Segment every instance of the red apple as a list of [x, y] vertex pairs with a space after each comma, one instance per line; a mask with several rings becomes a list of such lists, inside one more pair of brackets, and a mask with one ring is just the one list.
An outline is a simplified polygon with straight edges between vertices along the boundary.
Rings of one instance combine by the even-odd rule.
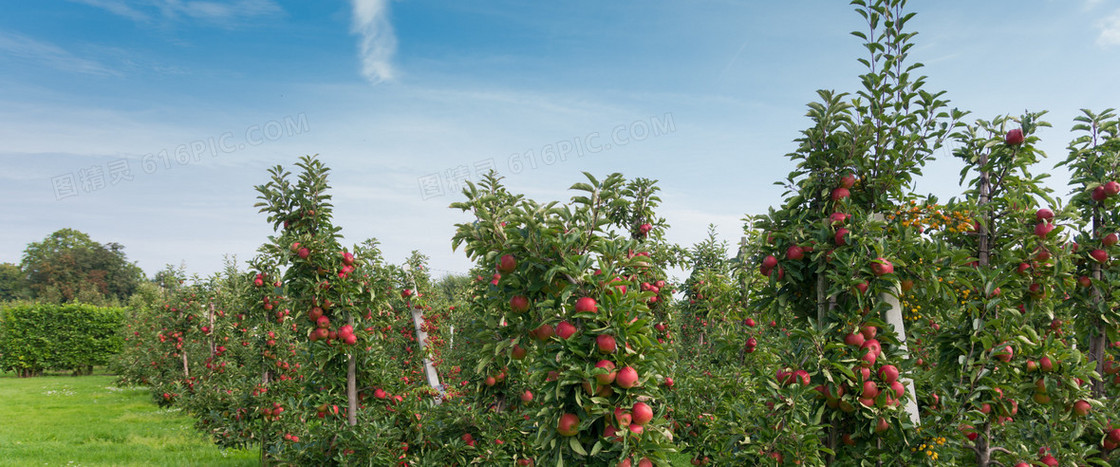
[[1007, 345], [1002, 349], [997, 350], [994, 356], [996, 359], [1006, 363], [1010, 361], [1014, 354], [1013, 348], [1009, 345]]
[[514, 295], [510, 300], [510, 306], [513, 312], [518, 313], [523, 313], [529, 310], [529, 302], [528, 298], [522, 295]]
[[595, 368], [602, 368], [607, 370], [607, 373], [595, 375], [596, 381], [601, 385], [607, 385], [611, 384], [615, 381], [617, 374], [614, 363], [608, 360], [601, 360], [595, 364]]
[[511, 351], [511, 355], [513, 359], [517, 360], [521, 360], [525, 358], [527, 354], [527, 350], [523, 348], [516, 344], [515, 344]]
[[303, 247], [298, 250], [297, 254], [299, 258], [304, 259], [308, 258], [310, 253], [309, 249], [305, 247]]
[[1104, 186], [1095, 187], [1091, 193], [1091, 199], [1098, 202], [1104, 201], [1109, 196], [1105, 190]]
[[496, 267], [497, 271], [502, 274], [509, 274], [515, 271], [517, 263], [516, 259], [513, 255], [507, 254], [501, 257]]
[[1035, 225], [1034, 234], [1039, 237], [1045, 237], [1054, 229], [1054, 225], [1050, 223], [1046, 222], [1041, 222]]
[[834, 243], [841, 246], [846, 244], [846, 237], [849, 232], [849, 230], [844, 227], [839, 228], [834, 236]]
[[861, 344], [861, 349], [866, 349], [870, 353], [877, 357], [881, 354], [881, 346], [879, 342], [875, 339], [867, 339], [862, 346]]
[[880, 379], [889, 384], [894, 382], [898, 380], [899, 376], [899, 371], [896, 366], [890, 365], [884, 365], [879, 369], [878, 374]]
[[794, 245], [789, 247], [786, 254], [787, 259], [794, 261], [800, 260], [804, 258], [804, 253], [803, 249], [799, 246]]
[[832, 201], [839, 201], [850, 197], [850, 192], [847, 188], [839, 187], [831, 191], [830, 197]]
[[1051, 220], [1054, 216], [1054, 212], [1050, 209], [1046, 208], [1042, 208], [1036, 211], [1036, 219], [1042, 221], [1047, 221]]
[[557, 336], [565, 340], [571, 337], [577, 330], [574, 325], [567, 321], [561, 321], [556, 327], [555, 331]]
[[871, 268], [873, 272], [876, 276], [881, 276], [895, 272], [893, 266], [888, 260], [880, 257], [875, 260], [871, 263]]
[[588, 312], [593, 313], [597, 312], [597, 303], [595, 299], [590, 297], [582, 297], [576, 301], [575, 310], [577, 313], [582, 312]]
[[531, 330], [532, 336], [541, 341], [546, 341], [554, 335], [555, 331], [553, 327], [546, 323], [541, 325], [537, 328], [532, 331]]
[[1107, 247], [1115, 245], [1120, 241], [1120, 237], [1115, 233], [1111, 233], [1107, 235], [1102, 239], [1102, 244]]
[[1092, 258], [1093, 259], [1098, 262], [1103, 263], [1107, 262], [1109, 258], [1108, 254], [1104, 250], [1098, 249], [1094, 249], [1089, 253]]
[[846, 345], [852, 346], [857, 348], [863, 345], [866, 339], [861, 333], [850, 333], [845, 336], [844, 341]]
[[652, 229], [652, 225], [648, 223], [644, 223], [646, 224], [642, 224], [639, 228], [639, 231], [642, 236], [646, 236]]
[[1050, 358], [1044, 355], [1039, 361], [1039, 366], [1043, 372], [1050, 372], [1054, 370], [1054, 364]]
[[633, 367], [627, 366], [621, 369], [616, 377], [615, 382], [619, 387], [626, 388], [631, 388], [636, 386], [638, 382], [638, 375], [636, 370]]
[[533, 395], [531, 391], [529, 390], [525, 390], [524, 392], [520, 394], [520, 400], [524, 403], [528, 403], [532, 401], [533, 399]]
[[877, 422], [875, 428], [875, 433], [883, 433], [889, 429], [889, 424], [885, 418], [880, 417]]
[[880, 392], [876, 383], [873, 381], [868, 380], [863, 382], [861, 390], [861, 397], [865, 399], [873, 399], [877, 397]]
[[570, 437], [578, 434], [580, 421], [577, 415], [569, 413], [564, 413], [560, 418], [557, 427], [557, 432], [562, 436]]
[[829, 217], [830, 223], [834, 225], [839, 224], [843, 224], [850, 217], [848, 214], [841, 212], [833, 212]]
[[1090, 412], [1091, 406], [1087, 401], [1083, 400], [1077, 400], [1073, 405], [1072, 412], [1078, 416], [1086, 416]]
[[1104, 191], [1108, 196], [1112, 196], [1120, 194], [1120, 183], [1113, 181], [1109, 181], [1103, 185]]
[[847, 189], [853, 188], [857, 180], [856, 176], [852, 174], [846, 174], [840, 178], [840, 187]]
[[1024, 141], [1024, 135], [1022, 129], [1015, 128], [1011, 130], [1006, 134], [1005, 139], [1005, 143], [1010, 146], [1016, 146], [1021, 145]]
[[632, 423], [639, 425], [644, 425], [651, 421], [653, 417], [653, 412], [650, 406], [643, 402], [636, 402], [631, 409]]
[[599, 352], [609, 354], [614, 353], [617, 349], [617, 345], [614, 337], [608, 334], [601, 334], [596, 337], [596, 342]]

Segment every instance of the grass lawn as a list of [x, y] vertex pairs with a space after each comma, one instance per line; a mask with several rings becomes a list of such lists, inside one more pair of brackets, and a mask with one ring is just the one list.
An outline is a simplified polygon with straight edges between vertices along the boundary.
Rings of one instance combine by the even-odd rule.
[[109, 465], [212, 466], [259, 465], [257, 451], [220, 450], [192, 427], [192, 419], [176, 409], [160, 409], [152, 402], [145, 388], [116, 388], [113, 376], [47, 376], [22, 379], [0, 374], [0, 466]]

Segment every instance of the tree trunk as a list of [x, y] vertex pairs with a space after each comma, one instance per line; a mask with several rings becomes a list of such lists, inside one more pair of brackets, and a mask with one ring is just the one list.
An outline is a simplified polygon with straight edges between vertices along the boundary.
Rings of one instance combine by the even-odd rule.
[[[1107, 325], [1100, 319], [1101, 309], [1104, 305], [1101, 291], [1098, 285], [1103, 276], [1101, 263], [1093, 262], [1091, 267], [1094, 282], [1092, 290], [1092, 306], [1090, 312], [1092, 316], [1090, 333], [1089, 354], [1089, 361], [1095, 362], [1097, 374], [1101, 375], [1101, 379], [1092, 381], [1092, 397], [1097, 398], [1104, 397], [1104, 373], [1103, 368], [1107, 335]], [[1099, 206], [1094, 205], [1093, 212], [1093, 234], [1095, 238], [1100, 238], [1100, 226], [1101, 222]]]
[[[347, 419], [348, 425], [353, 426], [357, 425], [357, 410], [358, 402], [356, 380], [356, 357], [353, 352], [348, 355], [347, 386], [347, 394], [348, 406]], [[351, 316], [347, 323], [353, 326], [354, 320]]]

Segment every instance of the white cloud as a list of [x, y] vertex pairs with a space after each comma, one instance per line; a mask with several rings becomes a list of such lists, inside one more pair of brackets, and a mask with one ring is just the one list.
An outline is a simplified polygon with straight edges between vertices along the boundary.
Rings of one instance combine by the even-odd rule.
[[276, 15], [282, 13], [281, 7], [272, 0], [193, 1], [169, 0], [70, 0], [80, 3], [103, 9], [111, 13], [142, 23], [152, 22], [153, 16], [160, 16], [168, 20], [176, 20], [184, 17], [219, 26], [229, 27], [245, 20]]
[[60, 47], [48, 42], [40, 41], [20, 34], [0, 32], [0, 55], [7, 55], [32, 61], [63, 71], [102, 76], [119, 76], [120, 73], [94, 60], [77, 56]]
[[1116, 10], [1110, 15], [1101, 20], [1098, 25], [1101, 31], [1097, 39], [1097, 44], [1102, 47], [1106, 47], [1120, 45], [1120, 10]]
[[151, 20], [148, 15], [132, 7], [125, 0], [71, 0], [73, 1], [106, 10], [114, 14], [139, 22], [145, 22]]
[[353, 16], [352, 32], [360, 36], [359, 46], [362, 65], [362, 75], [373, 84], [394, 80], [395, 73], [391, 63], [392, 58], [396, 51], [397, 41], [391, 24], [388, 17], [389, 13], [388, 0], [352, 0]]

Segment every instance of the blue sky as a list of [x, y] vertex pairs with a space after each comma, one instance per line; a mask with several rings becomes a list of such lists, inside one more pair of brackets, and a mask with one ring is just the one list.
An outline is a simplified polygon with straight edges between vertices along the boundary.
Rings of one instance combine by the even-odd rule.
[[[302, 154], [317, 154], [332, 168], [337, 220], [349, 244], [376, 236], [389, 260], [399, 262], [414, 248], [430, 255], [435, 271], [465, 272], [471, 264], [449, 246], [455, 223], [466, 219], [446, 206], [460, 197], [454, 183], [492, 166], [504, 174], [509, 188], [541, 200], [569, 198], [566, 189], [587, 171], [600, 176], [614, 172], [660, 180], [670, 240], [689, 245], [703, 239], [708, 223], [734, 244], [744, 215], [761, 213], [781, 200], [774, 184], [793, 168], [784, 155], [807, 122], [804, 108], [818, 89], [857, 90], [861, 46], [848, 32], [865, 26], [844, 1], [765, 2], [697, 1], [454, 2], [361, 0], [326, 2], [262, 0], [54, 0], [14, 3], [0, 19], [0, 217], [0, 262], [18, 262], [24, 246], [64, 226], [79, 229], [101, 242], [118, 242], [150, 275], [169, 263], [203, 275], [218, 270], [226, 253], [247, 261], [271, 231], [252, 205], [269, 166], [293, 164]], [[980, 118], [1049, 109], [1042, 147], [1050, 156], [1036, 171], [1046, 172], [1063, 157], [1077, 109], [1120, 107], [1120, 0], [946, 1], [911, 1], [918, 38], [912, 56], [927, 65], [928, 89], [944, 89], [954, 105]], [[944, 149], [919, 183], [917, 191], [954, 196], [959, 165]], [[1053, 188], [1065, 196], [1067, 176], [1054, 171]]]

